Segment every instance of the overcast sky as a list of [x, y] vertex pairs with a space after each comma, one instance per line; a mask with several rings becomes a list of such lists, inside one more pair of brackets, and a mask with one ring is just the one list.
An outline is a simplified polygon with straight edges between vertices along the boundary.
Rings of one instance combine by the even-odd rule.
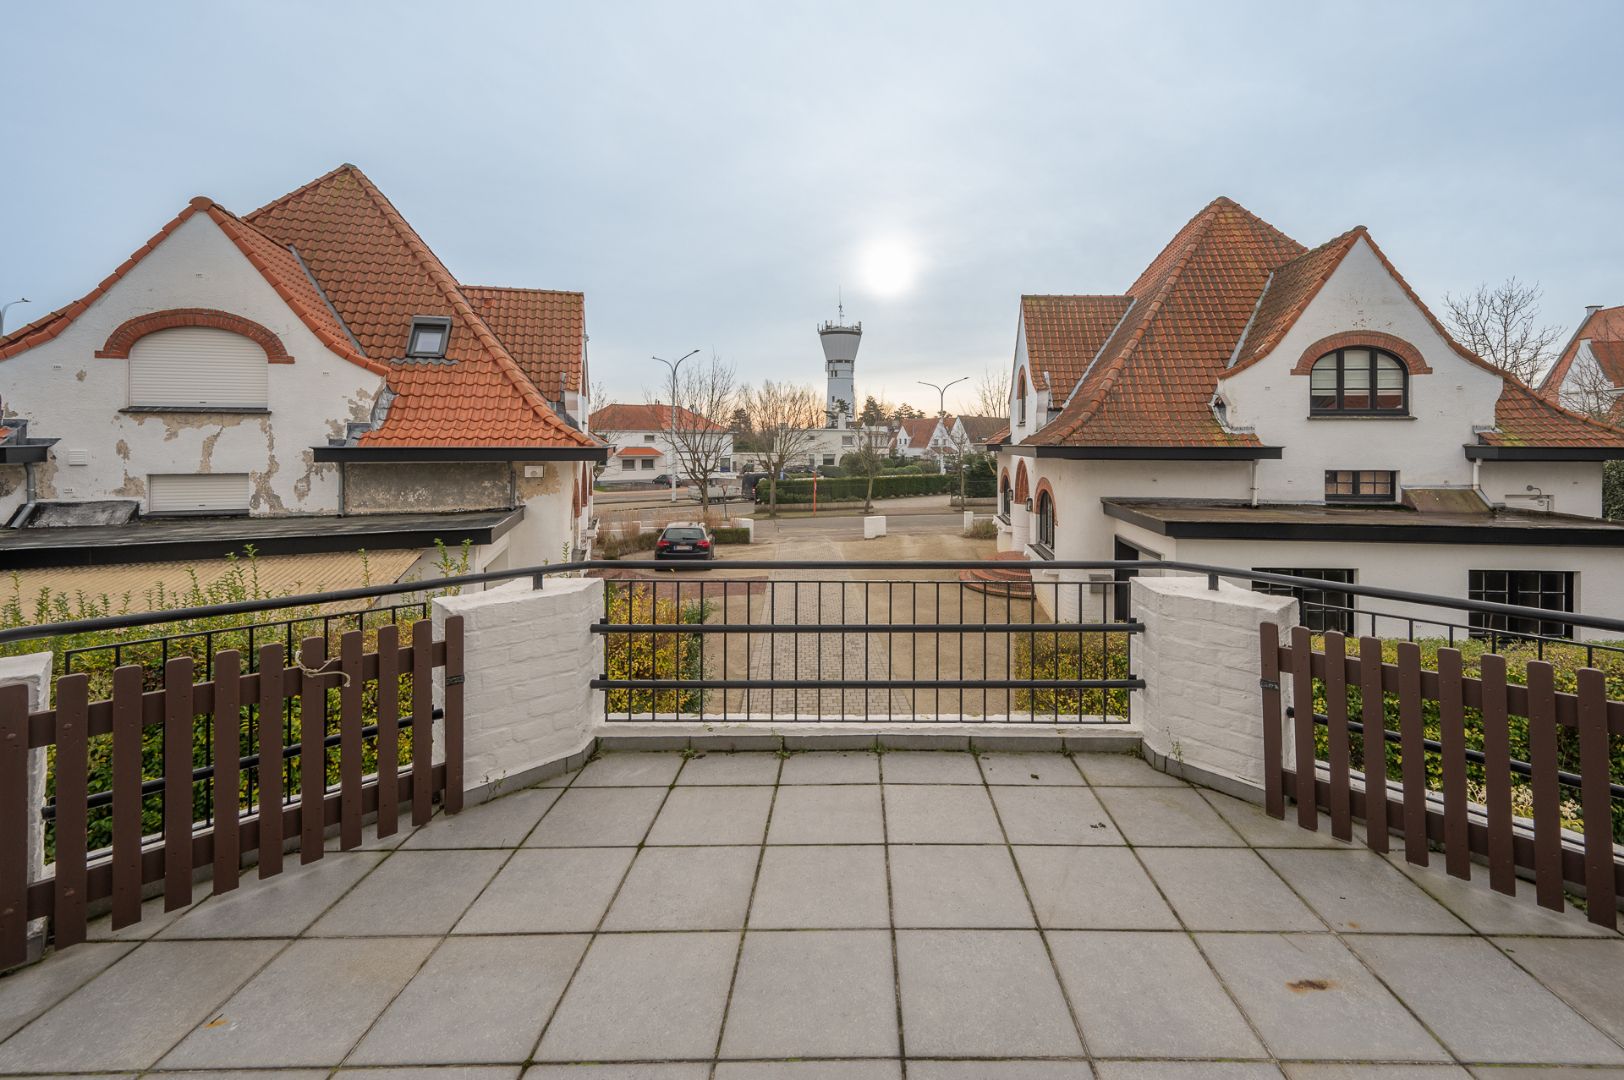
[[1543, 284], [1546, 320], [1570, 331], [1587, 303], [1624, 304], [1624, 88], [1618, 74], [1624, 3], [1028, 4], [1018, 2], [797, 4], [154, 3], [34, 3], [5, 9], [2, 294], [36, 301], [10, 311], [13, 328], [85, 293], [198, 192], [243, 213], [348, 160], [365, 170], [462, 282], [585, 290], [594, 374], [616, 399], [642, 401], [663, 357], [712, 347], [747, 379], [788, 378], [823, 385], [815, 324], [834, 315], [838, 288], [866, 331], [857, 366], [858, 392], [935, 406], [916, 380], [954, 378], [1009, 364], [1022, 292], [1121, 292], [1177, 229], [1216, 194], [1227, 194], [1307, 245], [1363, 223], [1426, 300], [1512, 275]]

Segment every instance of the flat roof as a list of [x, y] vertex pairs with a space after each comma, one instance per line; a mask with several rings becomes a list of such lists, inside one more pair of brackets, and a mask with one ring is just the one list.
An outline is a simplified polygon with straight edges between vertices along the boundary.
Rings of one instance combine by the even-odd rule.
[[488, 511], [444, 513], [407, 513], [265, 517], [223, 517], [145, 518], [121, 525], [0, 530], [0, 571], [57, 566], [94, 566], [149, 561], [164, 562], [218, 558], [252, 545], [260, 555], [298, 554], [425, 548], [440, 540], [452, 548], [467, 540], [483, 545], [501, 536], [523, 517], [523, 508]]
[[1344, 506], [1317, 504], [1250, 504], [1237, 501], [1212, 500], [1104, 498], [1102, 502], [1106, 515], [1175, 538], [1432, 543], [1624, 546], [1624, 524], [1572, 515], [1496, 509], [1478, 513], [1424, 512], [1397, 506]]

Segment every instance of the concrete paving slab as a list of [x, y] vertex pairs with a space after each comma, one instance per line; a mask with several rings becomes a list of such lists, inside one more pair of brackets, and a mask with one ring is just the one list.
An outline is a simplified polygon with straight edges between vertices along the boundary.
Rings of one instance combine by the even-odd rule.
[[1153, 768], [1137, 754], [1082, 753], [1075, 756], [1076, 763], [1090, 785], [1098, 787], [1118, 786], [1189, 787], [1183, 781]]
[[1003, 836], [986, 789], [979, 785], [971, 786], [886, 785], [885, 800], [887, 835], [891, 844], [928, 843], [1003, 843]]
[[1272, 849], [1259, 853], [1284, 879], [1334, 930], [1345, 933], [1401, 933], [1464, 934], [1472, 932], [1466, 924], [1389, 864], [1382, 856], [1358, 849], [1344, 851]]
[[1066, 931], [1048, 935], [1054, 961], [1081, 1024], [1091, 1055], [1111, 1057], [1263, 1058], [1266, 1052], [1186, 934], [1163, 932], [1092, 932]]
[[411, 977], [437, 942], [433, 938], [419, 937], [296, 941], [187, 1036], [161, 1062], [165, 1068], [300, 1066], [337, 1066]]
[[666, 787], [673, 783], [683, 762], [682, 755], [666, 752], [611, 751], [589, 762], [575, 778], [572, 787], [626, 786], [647, 786]]
[[1035, 924], [1032, 911], [1007, 848], [993, 845], [899, 845], [889, 849], [894, 925], [900, 928], [1032, 928]]
[[890, 934], [880, 930], [834, 930], [830, 931], [753, 931], [746, 934], [722, 1038], [721, 1056], [729, 1058], [779, 1058], [892, 1056], [900, 1052]]
[[454, 850], [446, 851], [396, 851], [314, 923], [309, 932], [313, 936], [349, 936], [446, 934], [450, 931], [507, 858], [507, 852], [495, 850]]
[[1103, 787], [1094, 790], [1130, 844], [1137, 846], [1164, 846], [1187, 847], [1216, 846], [1239, 847], [1245, 843], [1232, 827], [1192, 788], [1124, 787]]
[[1015, 855], [1040, 926], [1050, 929], [1092, 929], [1171, 930], [1180, 928], [1177, 919], [1131, 850], [1123, 847], [1014, 847]]
[[984, 781], [991, 785], [1039, 786], [1082, 786], [1085, 782], [1072, 757], [1059, 753], [989, 753], [980, 755], [979, 762]]
[[879, 756], [883, 783], [889, 784], [982, 784], [982, 777], [974, 755], [961, 751], [890, 751]]
[[881, 843], [885, 837], [879, 785], [854, 785], [779, 787], [766, 839], [769, 844], [829, 844]]
[[1034, 930], [897, 931], [897, 950], [905, 1048], [908, 1056], [1000, 1058], [1014, 1056], [1079, 1056], [1083, 1049], [1042, 941]]
[[603, 928], [608, 931], [697, 930], [738, 930], [744, 923], [761, 848], [757, 847], [697, 847], [693, 848], [645, 848], [639, 852], [604, 921]]
[[877, 846], [768, 846], [763, 853], [750, 914], [750, 927], [760, 929], [884, 928], [890, 925], [885, 851]]
[[678, 778], [678, 786], [701, 785], [772, 785], [777, 783], [782, 759], [777, 753], [746, 751], [742, 752], [706, 752], [691, 758], [684, 767]]
[[314, 921], [381, 863], [384, 856], [381, 852], [353, 852], [301, 866], [295, 861], [280, 874], [266, 879], [245, 875], [235, 891], [209, 897], [160, 930], [157, 938], [292, 937], [303, 933]]
[[732, 844], [761, 844], [766, 830], [768, 814], [774, 795], [772, 787], [679, 787], [670, 793], [647, 838], [647, 843], [657, 845]]
[[6, 1038], [108, 968], [135, 947], [134, 943], [109, 943], [84, 944], [53, 953], [35, 964], [13, 972], [0, 979], [0, 1041]]
[[785, 760], [779, 780], [780, 785], [825, 784], [875, 784], [879, 782], [879, 754], [871, 751], [793, 753]]
[[442, 814], [414, 832], [401, 847], [405, 850], [468, 848], [509, 848], [518, 846], [560, 795], [557, 789], [533, 788], [512, 793], [451, 815]]
[[566, 791], [524, 842], [527, 847], [610, 846], [634, 846], [642, 842], [668, 791], [664, 788], [634, 788], [630, 789], [580, 788], [573, 787]]
[[1105, 813], [1096, 794], [1081, 787], [999, 787], [989, 789], [1010, 844], [1119, 845], [1124, 842], [1121, 834]]
[[1495, 941], [1512, 959], [1597, 1027], [1617, 1040], [1624, 1041], [1624, 940], [1602, 941], [1548, 938], [1505, 938]]
[[516, 852], [457, 923], [454, 934], [495, 934], [561, 932], [589, 932], [596, 929], [633, 859], [635, 848], [565, 848], [561, 849], [526, 849]]
[[1255, 852], [1242, 849], [1204, 848], [1146, 848], [1138, 852], [1146, 868], [1187, 928], [1198, 931], [1322, 931], [1326, 926]]

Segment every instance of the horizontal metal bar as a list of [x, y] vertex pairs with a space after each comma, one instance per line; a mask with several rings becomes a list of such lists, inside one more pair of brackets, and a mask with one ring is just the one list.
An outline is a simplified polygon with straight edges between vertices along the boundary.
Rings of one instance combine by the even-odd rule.
[[[110, 790], [89, 794], [85, 800], [87, 809], [96, 809], [111, 805], [114, 791]], [[143, 781], [140, 790], [143, 797], [163, 792], [166, 778], [160, 777]], [[192, 783], [212, 779], [215, 774], [215, 766], [196, 767], [192, 772]], [[302, 742], [283, 745], [281, 756], [284, 760], [291, 760], [302, 753]], [[240, 769], [258, 769], [262, 755], [255, 754], [239, 758], [238, 763]], [[54, 800], [41, 806], [41, 817], [51, 821], [56, 815], [56, 805]], [[326, 736], [323, 741], [324, 749], [340, 745], [342, 733], [334, 733]], [[401, 730], [411, 729], [415, 719], [409, 714], [398, 717], [397, 724]], [[362, 739], [378, 734], [378, 725], [369, 725], [362, 728]], [[434, 708], [431, 715], [434, 720], [443, 720], [443, 708]]]
[[594, 678], [589, 684], [595, 689], [716, 689], [762, 690], [775, 689], [889, 690], [894, 689], [993, 690], [1000, 689], [1143, 689], [1146, 684], [1142, 678], [1129, 677], [1120, 679], [1044, 680], [999, 680], [815, 679], [620, 679]]
[[772, 633], [801, 634], [844, 633], [878, 635], [894, 633], [942, 633], [953, 634], [994, 633], [1031, 633], [1073, 635], [1081, 633], [1144, 633], [1143, 623], [1097, 623], [1075, 624], [1038, 623], [769, 623], [644, 623], [632, 624], [600, 622], [591, 625], [591, 632], [599, 634], [671, 633]]
[[[1578, 774], [1558, 769], [1557, 776], [1559, 785], [1577, 790], [1582, 788], [1582, 777]], [[1513, 758], [1508, 761], [1509, 772], [1523, 777], [1532, 778], [1533, 764]], [[1487, 759], [1483, 752], [1466, 746], [1463, 755], [1467, 761], [1480, 765], [1487, 765]], [[1383, 742], [1400, 746], [1403, 738], [1400, 732], [1384, 728]], [[1609, 782], [1612, 801], [1624, 802], [1624, 785]], [[1442, 754], [1441, 741], [1423, 738], [1422, 745], [1425, 750]], [[1348, 726], [1350, 732], [1362, 735], [1366, 728], [1361, 722], [1349, 719]], [[1314, 720], [1317, 727], [1328, 727], [1329, 721], [1327, 714], [1315, 713]], [[1295, 718], [1295, 706], [1288, 706], [1286, 712], [1287, 718]]]
[[[435, 581], [366, 586], [328, 592], [73, 620], [0, 630], [0, 644], [97, 630], [118, 629], [215, 616], [242, 614], [396, 595], [427, 594], [458, 587], [607, 569], [672, 571], [671, 563], [648, 560], [588, 560], [447, 577]], [[1327, 584], [1323, 579], [1257, 572], [1249, 569], [1173, 561], [1069, 560], [1008, 561], [1000, 560], [821, 561], [729, 560], [724, 564], [727, 570], [755, 570], [779, 573], [810, 570], [919, 572], [931, 570], [1130, 571], [1139, 573], [1177, 571], [1245, 581], [1258, 581], [1324, 591]], [[1337, 592], [1457, 610], [1502, 614], [1624, 634], [1624, 619], [1598, 617], [1353, 584], [1334, 583]], [[864, 579], [845, 579], [845, 584], [862, 584]], [[1040, 585], [1083, 584], [1036, 582]]]

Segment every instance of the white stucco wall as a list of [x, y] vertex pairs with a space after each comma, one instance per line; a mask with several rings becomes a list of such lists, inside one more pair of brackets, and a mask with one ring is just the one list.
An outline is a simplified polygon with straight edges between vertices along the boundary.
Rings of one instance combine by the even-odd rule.
[[[1556, 513], [1600, 517], [1602, 513], [1603, 464], [1599, 462], [1549, 462], [1485, 461], [1481, 464], [1479, 482], [1484, 495], [1490, 502], [1514, 509], [1547, 510]], [[1550, 497], [1548, 503], [1530, 497], [1529, 486]]]
[[[329, 352], [213, 222], [201, 212], [190, 217], [54, 339], [0, 363], [0, 390], [7, 414], [28, 418], [30, 437], [59, 438], [49, 460], [36, 467], [38, 498], [73, 500], [133, 498], [145, 503], [147, 476], [166, 473], [249, 473], [252, 493], [251, 512], [258, 515], [332, 513], [338, 510], [337, 465], [313, 463], [311, 448], [342, 432], [345, 421], [366, 419], [385, 379]], [[94, 357], [114, 330], [132, 317], [170, 308], [213, 308], [256, 321], [278, 335], [295, 363], [269, 365], [269, 414], [120, 412], [128, 405], [128, 361]], [[24, 498], [21, 486], [0, 498], [0, 521], [8, 517]], [[66, 465], [70, 450], [86, 450], [88, 465]]]
[[[1502, 379], [1462, 358], [1434, 328], [1361, 237], [1270, 355], [1219, 383], [1232, 425], [1253, 427], [1263, 444], [1286, 447], [1283, 459], [1259, 463], [1259, 496], [1265, 501], [1318, 501], [1323, 498], [1325, 469], [1397, 470], [1401, 486], [1468, 486], [1473, 476], [1462, 447], [1476, 441], [1474, 427], [1492, 426]], [[1433, 373], [1410, 377], [1410, 418], [1310, 418], [1309, 374], [1290, 374], [1307, 348], [1326, 336], [1363, 329], [1392, 334], [1417, 347]]]

